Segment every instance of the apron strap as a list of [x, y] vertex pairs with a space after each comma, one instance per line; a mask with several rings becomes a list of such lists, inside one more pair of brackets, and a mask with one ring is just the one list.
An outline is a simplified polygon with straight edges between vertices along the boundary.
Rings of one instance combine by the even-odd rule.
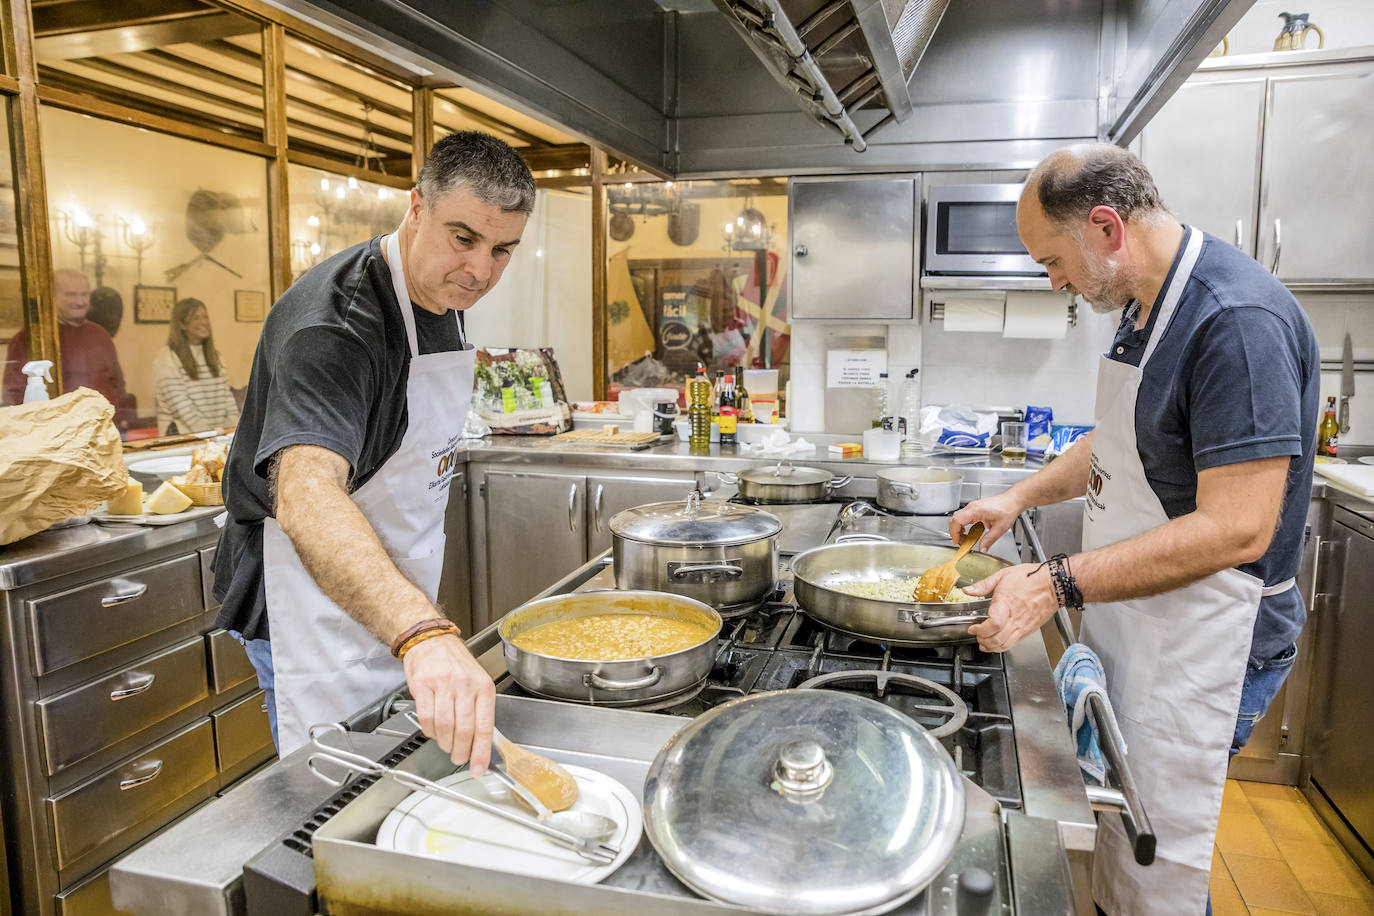
[[398, 239], [399, 230], [384, 238], [384, 249], [391, 275], [392, 283], [405, 328], [412, 358], [419, 356], [418, 337], [410, 299], [405, 281]]
[[1184, 225], [1185, 236], [1183, 251], [1166, 292], [1159, 304], [1159, 314], [1154, 319], [1154, 329], [1140, 362], [1140, 369], [1148, 361], [1165, 332], [1190, 277], [1199, 255], [1203, 239], [1203, 233], [1191, 227]]
[[1296, 587], [1296, 578], [1290, 578], [1274, 585], [1262, 588], [1261, 593], [1261, 597], [1271, 597], [1285, 592]]

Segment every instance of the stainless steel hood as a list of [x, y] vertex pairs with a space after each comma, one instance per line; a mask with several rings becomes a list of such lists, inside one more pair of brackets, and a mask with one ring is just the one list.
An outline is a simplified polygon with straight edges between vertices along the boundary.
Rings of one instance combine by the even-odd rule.
[[952, 4], [945, 0], [464, 0], [266, 0], [410, 66], [425, 85], [465, 84], [651, 169], [682, 177], [894, 171], [1025, 169], [1064, 144], [1090, 139], [1127, 144], [1252, 4], [1254, 0], [985, 0]]
[[[836, 129], [856, 153], [867, 149], [868, 137], [891, 122], [905, 122], [913, 112], [908, 84], [950, 0], [791, 0], [713, 0], [732, 26], [737, 30], [777, 82], [793, 94], [801, 109], [819, 124]], [[865, 108], [876, 108], [886, 113], [876, 124], [861, 132], [851, 114]]]

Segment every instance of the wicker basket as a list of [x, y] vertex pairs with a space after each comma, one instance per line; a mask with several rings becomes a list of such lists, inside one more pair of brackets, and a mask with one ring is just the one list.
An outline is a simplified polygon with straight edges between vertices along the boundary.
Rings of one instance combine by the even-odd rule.
[[218, 482], [208, 484], [192, 483], [183, 483], [173, 480], [172, 485], [191, 499], [193, 504], [199, 506], [216, 506], [223, 505], [222, 483]]

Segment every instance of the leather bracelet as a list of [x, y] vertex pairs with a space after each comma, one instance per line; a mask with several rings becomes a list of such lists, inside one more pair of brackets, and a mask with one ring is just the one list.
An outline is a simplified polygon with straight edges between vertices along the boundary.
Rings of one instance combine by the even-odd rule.
[[1060, 602], [1062, 607], [1081, 611], [1083, 607], [1083, 600], [1081, 590], [1072, 574], [1066, 554], [1059, 554], [1049, 560], [1050, 573], [1056, 595]]
[[415, 624], [401, 633], [393, 639], [390, 646], [391, 654], [399, 659], [401, 649], [409, 640], [420, 633], [435, 629], [454, 630], [458, 629], [452, 621], [446, 618], [431, 618]]
[[417, 633], [400, 645], [397, 658], [403, 661], [407, 653], [420, 643], [432, 638], [449, 635], [458, 635], [458, 629], [457, 626], [437, 627]]

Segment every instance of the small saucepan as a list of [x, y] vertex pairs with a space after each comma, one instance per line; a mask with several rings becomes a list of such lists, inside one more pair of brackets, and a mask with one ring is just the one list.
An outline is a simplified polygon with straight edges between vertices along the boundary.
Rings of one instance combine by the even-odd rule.
[[947, 469], [924, 467], [900, 467], [877, 471], [877, 499], [880, 506], [893, 511], [905, 513], [939, 515], [951, 513], [960, 507], [963, 476]]
[[827, 499], [832, 491], [842, 488], [853, 480], [852, 475], [836, 478], [831, 472], [812, 467], [795, 467], [785, 458], [774, 467], [754, 468], [739, 473], [717, 472], [717, 476], [725, 483], [736, 485], [740, 497], [751, 502], [763, 504], [781, 504], [815, 502]]

